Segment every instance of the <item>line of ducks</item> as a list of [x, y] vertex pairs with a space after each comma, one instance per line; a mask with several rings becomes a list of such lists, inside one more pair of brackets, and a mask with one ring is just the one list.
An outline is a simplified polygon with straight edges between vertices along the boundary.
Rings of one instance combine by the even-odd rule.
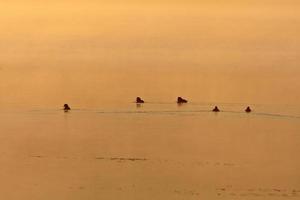
[[[183, 104], [188, 103], [188, 100], [185, 99], [181, 97], [178, 97], [177, 100], [177, 104]], [[146, 102], [140, 97], [137, 97], [136, 99], [136, 103], [138, 104], [142, 104]], [[67, 112], [70, 110], [71, 110], [71, 109], [68, 104], [64, 104], [64, 111]], [[252, 110], [249, 105], [245, 110], [246, 113], [248, 113], [252, 112]], [[212, 111], [213, 112], [220, 112], [220, 110], [216, 105]]]
[[[185, 99], [181, 97], [178, 97], [177, 100], [177, 104], [183, 104], [188, 103], [188, 100]], [[139, 97], [136, 98], [136, 103], [139, 104], [145, 103], [144, 100], [143, 100]], [[245, 112], [249, 113], [253, 111], [251, 109], [249, 105], [245, 110]], [[212, 111], [213, 112], [220, 112], [220, 110], [216, 105]]]

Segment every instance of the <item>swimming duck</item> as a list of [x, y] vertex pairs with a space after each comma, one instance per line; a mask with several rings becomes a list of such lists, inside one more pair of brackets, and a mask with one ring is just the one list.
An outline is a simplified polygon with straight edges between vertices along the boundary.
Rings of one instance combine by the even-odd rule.
[[136, 98], [136, 103], [141, 104], [139, 103], [144, 103], [144, 100], [143, 100], [139, 97]]
[[64, 111], [66, 112], [70, 110], [71, 110], [71, 109], [68, 104], [64, 104]]
[[179, 104], [183, 103], [187, 103], [188, 101], [187, 100], [182, 98], [183, 97], [178, 97], [177, 100], [178, 105]]
[[245, 110], [245, 112], [250, 113], [252, 111], [250, 107], [248, 106]]
[[219, 108], [218, 108], [216, 105], [212, 111], [215, 112], [220, 112]]

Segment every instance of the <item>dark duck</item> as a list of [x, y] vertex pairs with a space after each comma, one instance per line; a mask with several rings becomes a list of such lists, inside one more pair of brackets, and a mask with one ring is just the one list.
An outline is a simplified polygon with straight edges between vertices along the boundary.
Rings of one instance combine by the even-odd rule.
[[71, 109], [68, 104], [64, 104], [64, 111], [66, 112], [70, 110], [71, 110]]
[[252, 112], [251, 108], [248, 106], [245, 110], [246, 113], [248, 113]]
[[136, 98], [136, 103], [140, 104], [145, 102], [143, 101], [145, 100], [143, 100], [139, 97]]
[[178, 105], [179, 104], [185, 103], [189, 102], [187, 100], [182, 98], [183, 97], [178, 97], [177, 100]]
[[220, 112], [220, 110], [216, 105], [212, 111], [215, 112]]

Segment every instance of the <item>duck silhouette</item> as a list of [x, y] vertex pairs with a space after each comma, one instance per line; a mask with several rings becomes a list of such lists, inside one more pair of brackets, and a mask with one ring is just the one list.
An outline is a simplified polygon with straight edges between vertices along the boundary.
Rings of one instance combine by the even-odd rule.
[[182, 98], [183, 97], [178, 97], [177, 100], [178, 105], [179, 104], [185, 103], [189, 102], [187, 100]]
[[70, 110], [71, 110], [71, 109], [68, 104], [64, 104], [64, 111], [66, 112]]
[[139, 103], [144, 103], [144, 100], [143, 100], [139, 97], [136, 98], [136, 103], [141, 104]]
[[245, 110], [246, 113], [248, 113], [252, 112], [251, 108], [248, 106]]
[[219, 108], [218, 108], [216, 105], [212, 111], [215, 112], [220, 112]]

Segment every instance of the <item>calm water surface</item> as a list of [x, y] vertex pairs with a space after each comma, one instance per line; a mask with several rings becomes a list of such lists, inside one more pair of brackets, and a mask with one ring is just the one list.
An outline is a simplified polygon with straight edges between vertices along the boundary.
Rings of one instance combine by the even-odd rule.
[[234, 104], [219, 104], [226, 112], [210, 113], [211, 104], [193, 104], [185, 105], [149, 103], [139, 107], [132, 103], [125, 103], [116, 108], [75, 109], [67, 113], [57, 109], [44, 109], [26, 110], [0, 113], [1, 131], [0, 145], [1, 179], [0, 183], [2, 195], [5, 199], [157, 199], [230, 199], [234, 198], [251, 199], [300, 199], [299, 168], [300, 163], [298, 157], [300, 136], [299, 113], [279, 112], [278, 107], [258, 106], [254, 112], [248, 115], [240, 111], [244, 105]]
[[[0, 3], [0, 35], [0, 200], [119, 200], [235, 200], [273, 200], [300, 199], [300, 73], [299, 4], [296, 0], [274, 1], [263, 0], [241, 1], [145, 1], [96, 1], [66, 0], [54, 1], [14, 0]], [[175, 102], [178, 96], [186, 97], [191, 103], [179, 107]], [[138, 108], [133, 102], [138, 95], [147, 102]], [[65, 114], [61, 108], [67, 102], [73, 110]], [[249, 114], [242, 112], [249, 104], [255, 112]], [[216, 105], [224, 112], [216, 113], [209, 112]]]

